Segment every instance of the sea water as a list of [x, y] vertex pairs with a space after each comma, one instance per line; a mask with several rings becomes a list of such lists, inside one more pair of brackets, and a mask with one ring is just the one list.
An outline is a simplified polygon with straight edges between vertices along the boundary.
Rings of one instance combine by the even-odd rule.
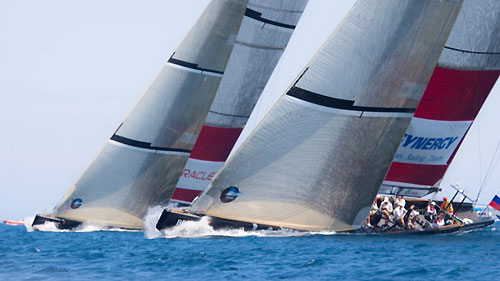
[[278, 279], [305, 280], [351, 280], [426, 279], [439, 280], [462, 278], [480, 280], [498, 279], [500, 275], [500, 229], [500, 223], [496, 222], [492, 227], [463, 233], [419, 236], [415, 235], [350, 235], [330, 233], [313, 233], [289, 231], [267, 231], [245, 232], [241, 230], [215, 231], [203, 222], [187, 222], [165, 232], [155, 231], [153, 222], [146, 219], [146, 232], [101, 231], [95, 226], [84, 226], [78, 231], [59, 231], [53, 226], [47, 225], [38, 232], [30, 228], [0, 224], [0, 280], [228, 280], [255, 280]]

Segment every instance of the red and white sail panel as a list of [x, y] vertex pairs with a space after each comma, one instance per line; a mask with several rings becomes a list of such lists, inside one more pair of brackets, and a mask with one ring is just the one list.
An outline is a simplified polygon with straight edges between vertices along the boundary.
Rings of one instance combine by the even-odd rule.
[[379, 192], [386, 194], [397, 194], [420, 197], [434, 191], [443, 177], [455, 154], [500, 74], [500, 35], [497, 24], [500, 20], [500, 1], [493, 0], [477, 1], [466, 0], [462, 9], [429, 83], [407, 131], [404, 136], [383, 184]]
[[280, 58], [303, 12], [308, 0], [250, 0], [247, 7], [239, 32], [236, 38], [235, 46], [220, 86], [195, 146], [185, 166], [172, 197], [171, 202], [181, 205], [187, 205], [206, 188], [213, 176], [223, 165], [247, 121], [256, 103]]

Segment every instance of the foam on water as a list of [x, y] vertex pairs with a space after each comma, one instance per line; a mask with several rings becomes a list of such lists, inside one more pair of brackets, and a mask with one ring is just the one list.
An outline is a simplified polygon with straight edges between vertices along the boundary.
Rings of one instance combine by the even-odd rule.
[[276, 230], [270, 230], [245, 231], [242, 229], [229, 229], [215, 230], [208, 224], [209, 217], [204, 217], [199, 221], [184, 221], [171, 228], [160, 231], [156, 229], [156, 224], [158, 219], [163, 211], [163, 207], [158, 206], [149, 209], [148, 213], [145, 218], [144, 229], [145, 235], [148, 239], [163, 238], [171, 239], [172, 238], [206, 238], [219, 236], [232, 237], [246, 237], [250, 236], [261, 237], [293, 237], [300, 236], [323, 235], [332, 235], [336, 232], [325, 231], [321, 232], [315, 232], [297, 231], [288, 229]]
[[129, 232], [138, 232], [138, 230], [131, 230], [111, 227], [95, 224], [86, 223], [82, 223], [81, 225], [74, 229], [70, 230], [62, 230], [57, 228], [55, 223], [51, 222], [47, 222], [42, 225], [31, 226], [36, 216], [30, 216], [21, 220], [26, 228], [28, 232], [36, 231], [51, 232], [87, 232], [106, 231]]
[[157, 206], [149, 208], [147, 213], [143, 220], [144, 222], [144, 228], [145, 236], [150, 239], [156, 238], [160, 238], [162, 236], [161, 232], [156, 229], [156, 224], [164, 208], [163, 206]]

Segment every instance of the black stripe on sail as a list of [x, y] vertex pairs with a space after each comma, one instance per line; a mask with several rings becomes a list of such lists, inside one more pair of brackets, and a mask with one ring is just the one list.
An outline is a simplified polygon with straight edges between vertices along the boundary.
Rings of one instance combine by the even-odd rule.
[[476, 54], [489, 55], [500, 55], [500, 52], [488, 52], [472, 51], [460, 49], [446, 46], [443, 47], [446, 49], [452, 50], [454, 51], [458, 51], [464, 53]]
[[262, 13], [256, 11], [249, 8], [247, 8], [244, 15], [248, 17], [264, 23], [277, 26], [290, 29], [295, 29], [295, 26], [293, 25], [283, 23], [267, 19], [263, 18], [262, 17]]
[[347, 110], [369, 112], [384, 112], [407, 113], [414, 113], [416, 109], [414, 108], [399, 108], [377, 107], [355, 106], [354, 101], [329, 97], [309, 91], [294, 86], [288, 91], [287, 95], [315, 104], [327, 107], [340, 109]]
[[210, 69], [202, 68], [199, 67], [198, 64], [191, 63], [173, 58], [174, 53], [169, 59], [168, 62], [174, 64], [188, 68], [204, 72], [209, 72], [219, 74], [224, 74], [224, 72]]
[[115, 134], [111, 137], [111, 140], [124, 144], [135, 147], [153, 150], [165, 151], [180, 152], [191, 153], [191, 150], [174, 148], [159, 147], [155, 146], [151, 146], [151, 143], [139, 141], [131, 139]]

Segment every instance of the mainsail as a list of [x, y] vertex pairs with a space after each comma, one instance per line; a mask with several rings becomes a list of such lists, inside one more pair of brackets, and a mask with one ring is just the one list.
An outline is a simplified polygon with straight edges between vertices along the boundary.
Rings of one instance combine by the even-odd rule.
[[227, 66], [226, 71], [198, 139], [180, 177], [172, 197], [171, 201], [183, 205], [187, 205], [206, 188], [215, 174], [223, 165], [247, 121], [249, 116], [280, 58], [300, 18], [308, 0], [288, 0], [272, 1], [250, 0], [247, 7], [239, 32], [236, 38], [235, 45]]
[[399, 194], [407, 196], [420, 197], [432, 192], [437, 192], [439, 184], [466, 134], [495, 83], [500, 73], [500, 34], [498, 29], [500, 22], [500, 1], [494, 0], [476, 1], [468, 0], [464, 3], [427, 88], [396, 154], [392, 164], [379, 192], [383, 194]]
[[390, 165], [393, 156], [419, 102], [461, 6], [461, 1], [377, 1], [359, 0], [288, 90], [221, 169], [209, 187], [193, 204], [191, 212], [209, 215], [213, 217], [259, 224], [306, 230], [349, 230], [357, 227], [365, 220], [371, 204]]
[[142, 228], [142, 220], [148, 207], [164, 203], [169, 199], [200, 131], [224, 72], [247, 4], [245, 0], [212, 0], [177, 49], [87, 169], [55, 210], [54, 215], [66, 219], [129, 228]]

